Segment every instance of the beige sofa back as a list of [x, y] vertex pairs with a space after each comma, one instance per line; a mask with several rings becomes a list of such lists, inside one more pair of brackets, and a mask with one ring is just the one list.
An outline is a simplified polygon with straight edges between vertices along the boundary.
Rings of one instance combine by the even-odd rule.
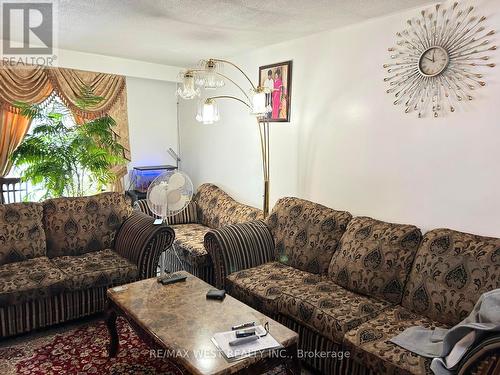
[[261, 210], [238, 202], [221, 189], [215, 185], [206, 183], [200, 186], [194, 198], [197, 208], [197, 215], [199, 223], [214, 229], [218, 229], [223, 226], [235, 224], [248, 221], [263, 219], [263, 214]]
[[44, 213], [43, 221], [47, 242], [47, 254], [50, 258], [67, 255], [77, 255], [112, 248], [114, 243], [115, 236], [122, 223], [132, 214], [132, 207], [123, 194], [110, 192], [88, 197], [57, 198], [46, 200], [43, 204]]
[[415, 259], [404, 294], [402, 305], [407, 308], [442, 323], [453, 325], [458, 323], [468, 315], [479, 298], [483, 293], [500, 287], [500, 239], [479, 236], [446, 229], [436, 229], [425, 234], [424, 238]]
[[279, 200], [267, 220], [267, 224], [273, 236], [275, 243], [275, 253], [278, 260], [283, 263], [302, 270], [318, 274], [326, 274], [332, 257], [336, 250], [339, 242], [352, 216], [347, 212], [334, 210], [316, 203], [297, 198], [287, 197]]
[[0, 265], [22, 261], [46, 255], [46, 238], [42, 224], [43, 208], [41, 204], [37, 203], [15, 203], [11, 204], [0, 205]]

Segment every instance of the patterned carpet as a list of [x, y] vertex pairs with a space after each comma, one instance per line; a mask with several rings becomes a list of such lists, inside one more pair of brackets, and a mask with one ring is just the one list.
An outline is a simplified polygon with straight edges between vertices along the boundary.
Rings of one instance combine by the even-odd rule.
[[[120, 337], [120, 350], [117, 358], [109, 358], [107, 354], [108, 333], [105, 325], [101, 317], [51, 329], [34, 334], [29, 334], [18, 338], [5, 341], [0, 344], [0, 367], [2, 375], [60, 375], [64, 374], [87, 375], [123, 374], [146, 375], [182, 375], [188, 373], [169, 361], [155, 358], [151, 358], [149, 349], [138, 337], [124, 319], [119, 318], [117, 324]], [[286, 370], [277, 368], [266, 375], [285, 375]]]

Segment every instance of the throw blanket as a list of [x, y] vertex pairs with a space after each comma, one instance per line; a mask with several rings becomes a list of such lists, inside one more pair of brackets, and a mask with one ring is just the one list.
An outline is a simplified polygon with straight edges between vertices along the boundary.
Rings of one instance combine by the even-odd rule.
[[428, 329], [421, 327], [410, 327], [400, 334], [389, 340], [399, 346], [424, 357], [434, 358], [431, 365], [432, 371], [438, 375], [447, 375], [452, 374], [465, 354], [472, 349], [487, 335], [500, 331], [500, 288], [483, 294], [477, 302], [469, 316], [455, 326], [448, 330], [439, 328], [434, 330]]

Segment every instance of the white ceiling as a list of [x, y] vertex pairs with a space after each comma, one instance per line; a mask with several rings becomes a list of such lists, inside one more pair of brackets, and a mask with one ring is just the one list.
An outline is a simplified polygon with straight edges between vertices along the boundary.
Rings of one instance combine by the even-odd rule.
[[428, 4], [430, 0], [59, 0], [58, 20], [59, 24], [59, 48], [126, 58], [171, 65], [185, 66], [195, 63], [202, 57], [216, 55], [221, 57], [230, 56], [248, 49], [272, 44], [325, 30], [339, 27], [410, 8]]

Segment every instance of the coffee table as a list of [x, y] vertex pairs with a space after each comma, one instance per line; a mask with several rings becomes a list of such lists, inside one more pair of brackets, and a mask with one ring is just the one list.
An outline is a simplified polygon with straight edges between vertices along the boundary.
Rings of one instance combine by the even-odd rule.
[[[152, 351], [180, 365], [192, 374], [207, 375], [215, 375], [239, 373], [256, 374], [263, 373], [281, 364], [285, 366], [294, 374], [300, 374], [300, 366], [297, 356], [298, 334], [272, 319], [228, 295], [223, 301], [206, 300], [206, 292], [213, 287], [192, 275], [182, 271], [188, 277], [186, 281], [169, 285], [162, 285], [154, 278], [127, 284], [121, 291], [114, 288], [107, 290], [108, 302], [106, 321], [110, 335], [109, 356], [114, 357], [120, 348], [116, 324], [117, 316], [124, 316], [139, 336], [151, 347]], [[231, 362], [221, 355], [211, 340], [214, 333], [230, 330], [233, 325], [251, 321], [259, 323], [269, 322], [269, 333], [284, 347]]]

